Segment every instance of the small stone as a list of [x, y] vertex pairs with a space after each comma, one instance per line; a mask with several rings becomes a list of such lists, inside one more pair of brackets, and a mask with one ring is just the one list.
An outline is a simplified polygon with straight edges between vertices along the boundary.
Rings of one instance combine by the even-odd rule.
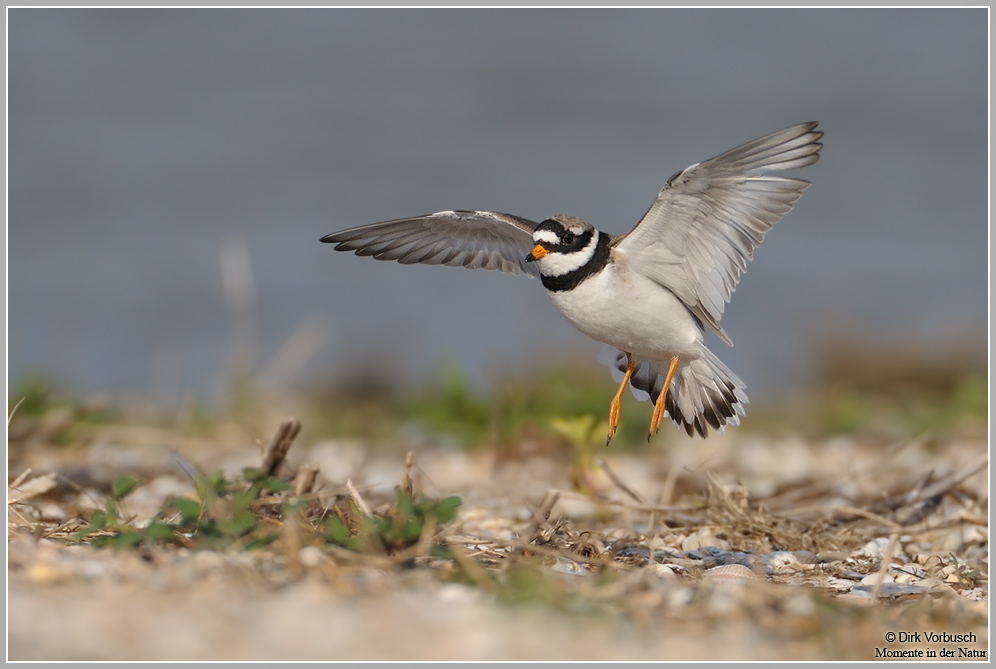
[[312, 568], [320, 565], [325, 558], [325, 556], [317, 546], [306, 546], [299, 551], [298, 558], [303, 566]]
[[657, 563], [651, 566], [652, 572], [665, 581], [678, 581], [677, 566], [672, 564], [665, 564]]
[[942, 559], [937, 554], [917, 554], [915, 557], [915, 561], [926, 569], [934, 569], [940, 567], [943, 563]]
[[586, 565], [573, 560], [558, 557], [552, 567], [553, 571], [566, 574], [578, 576], [585, 576], [591, 574], [591, 569]]
[[765, 555], [765, 561], [773, 573], [783, 573], [794, 572], [800, 570], [802, 566], [794, 554], [786, 551], [779, 551]]
[[34, 583], [39, 584], [52, 584], [64, 580], [67, 576], [65, 572], [50, 564], [44, 563], [34, 563], [27, 568], [26, 573], [27, 578]]
[[[889, 544], [889, 539], [885, 537], [879, 537], [869, 542], [853, 554], [856, 556], [870, 557], [880, 559], [884, 558]], [[900, 548], [897, 544], [896, 551], [898, 552]]]
[[988, 539], [988, 533], [986, 528], [975, 526], [971, 526], [965, 530], [963, 539], [965, 543], [977, 543], [981, 544], [986, 542]]
[[860, 606], [868, 606], [871, 602], [871, 593], [863, 590], [852, 591], [837, 597], [837, 601]]
[[682, 542], [681, 546], [683, 551], [688, 552], [707, 547], [715, 547], [724, 550], [729, 550], [729, 544], [727, 541], [720, 539], [713, 534], [712, 530], [705, 528], [685, 538]]
[[941, 554], [956, 553], [960, 552], [964, 545], [964, 538], [961, 531], [950, 533], [942, 537], [936, 544], [936, 551]]
[[944, 585], [941, 581], [935, 578], [927, 577], [919, 580], [918, 585], [927, 589], [928, 590], [935, 590], [941, 588], [947, 588], [948, 586]]
[[[866, 585], [874, 586], [877, 582], [879, 578], [879, 574], [875, 573], [867, 576], [861, 579], [861, 584]], [[886, 572], [882, 577], [882, 583], [890, 583], [894, 582], [894, 576], [890, 573]]]
[[898, 572], [894, 577], [894, 582], [902, 584], [915, 583], [919, 583], [920, 579], [917, 575], [912, 573], [906, 572]]

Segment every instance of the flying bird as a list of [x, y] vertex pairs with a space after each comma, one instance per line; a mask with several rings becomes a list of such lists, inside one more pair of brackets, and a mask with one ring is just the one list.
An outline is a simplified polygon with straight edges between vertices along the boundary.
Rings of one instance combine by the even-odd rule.
[[658, 432], [666, 414], [690, 435], [706, 436], [710, 427], [721, 431], [728, 424], [738, 425], [748, 401], [744, 383], [705, 345], [703, 338], [707, 327], [732, 346], [720, 323], [723, 311], [755, 250], [771, 227], [789, 212], [810, 182], [773, 173], [817, 163], [822, 144], [817, 122], [808, 122], [772, 133], [680, 171], [668, 180], [645, 215], [631, 231], [616, 237], [575, 216], [558, 214], [538, 223], [513, 215], [490, 211], [448, 211], [370, 224], [326, 235], [320, 241], [335, 244], [335, 249], [381, 260], [495, 270], [539, 278], [555, 307], [577, 330], [607, 345], [599, 357], [610, 365], [619, 387], [609, 406], [608, 444], [618, 427], [622, 395], [627, 385], [655, 402], [648, 438]]

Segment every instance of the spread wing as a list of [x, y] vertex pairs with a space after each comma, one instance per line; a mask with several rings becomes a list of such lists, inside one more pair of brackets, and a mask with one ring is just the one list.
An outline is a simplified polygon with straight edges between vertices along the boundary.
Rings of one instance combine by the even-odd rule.
[[817, 121], [791, 127], [752, 141], [709, 160], [689, 167], [671, 178], [660, 192], [652, 206], [634, 229], [616, 239], [613, 245], [625, 253], [633, 268], [674, 292], [699, 319], [706, 323], [730, 345], [729, 338], [719, 325], [719, 321], [746, 265], [769, 229], [789, 211], [810, 182], [787, 177], [773, 176], [769, 172], [809, 166], [817, 161], [823, 133], [815, 130]]
[[524, 273], [531, 276], [538, 276], [539, 271], [537, 263], [526, 263], [525, 259], [533, 247], [532, 232], [538, 225], [529, 220], [498, 212], [480, 211], [446, 211], [438, 213], [371, 224], [327, 235], [320, 241], [334, 244], [337, 251], [352, 251], [361, 256], [371, 256], [380, 260], [396, 260], [403, 264], [420, 263], [463, 267], [477, 269], [496, 269], [514, 274]]

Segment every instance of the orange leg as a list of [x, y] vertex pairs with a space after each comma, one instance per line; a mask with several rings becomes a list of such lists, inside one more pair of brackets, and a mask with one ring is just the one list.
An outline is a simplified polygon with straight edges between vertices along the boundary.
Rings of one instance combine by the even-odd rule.
[[606, 445], [610, 442], [618, 426], [620, 416], [621, 400], [624, 391], [635, 369], [635, 364], [630, 354], [626, 351], [627, 363], [627, 368], [621, 384], [615, 396], [610, 404], [610, 410], [608, 434]]
[[680, 361], [679, 357], [673, 356], [671, 359], [669, 368], [665, 378], [664, 384], [655, 404], [648, 440], [659, 431], [664, 417], [667, 393], [677, 367]]

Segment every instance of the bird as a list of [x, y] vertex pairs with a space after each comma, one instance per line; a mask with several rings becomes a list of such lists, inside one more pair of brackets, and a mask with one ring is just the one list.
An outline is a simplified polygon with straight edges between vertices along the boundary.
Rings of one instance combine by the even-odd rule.
[[621, 383], [609, 406], [607, 445], [619, 426], [622, 395], [628, 384], [636, 398], [654, 402], [648, 440], [660, 430], [665, 414], [690, 436], [706, 437], [710, 428], [720, 432], [728, 425], [738, 425], [748, 402], [745, 384], [704, 344], [706, 328], [731, 347], [732, 341], [720, 324], [722, 314], [754, 252], [772, 226], [788, 213], [811, 182], [775, 173], [811, 165], [818, 161], [823, 133], [814, 120], [771, 133], [679, 171], [669, 178], [644, 216], [629, 232], [613, 236], [576, 216], [559, 213], [538, 223], [518, 216], [492, 211], [455, 210], [373, 223], [329, 234], [320, 239], [337, 250], [386, 261], [496, 270], [539, 278], [555, 308], [579, 331], [604, 345], [598, 359], [609, 365], [614, 380]]

